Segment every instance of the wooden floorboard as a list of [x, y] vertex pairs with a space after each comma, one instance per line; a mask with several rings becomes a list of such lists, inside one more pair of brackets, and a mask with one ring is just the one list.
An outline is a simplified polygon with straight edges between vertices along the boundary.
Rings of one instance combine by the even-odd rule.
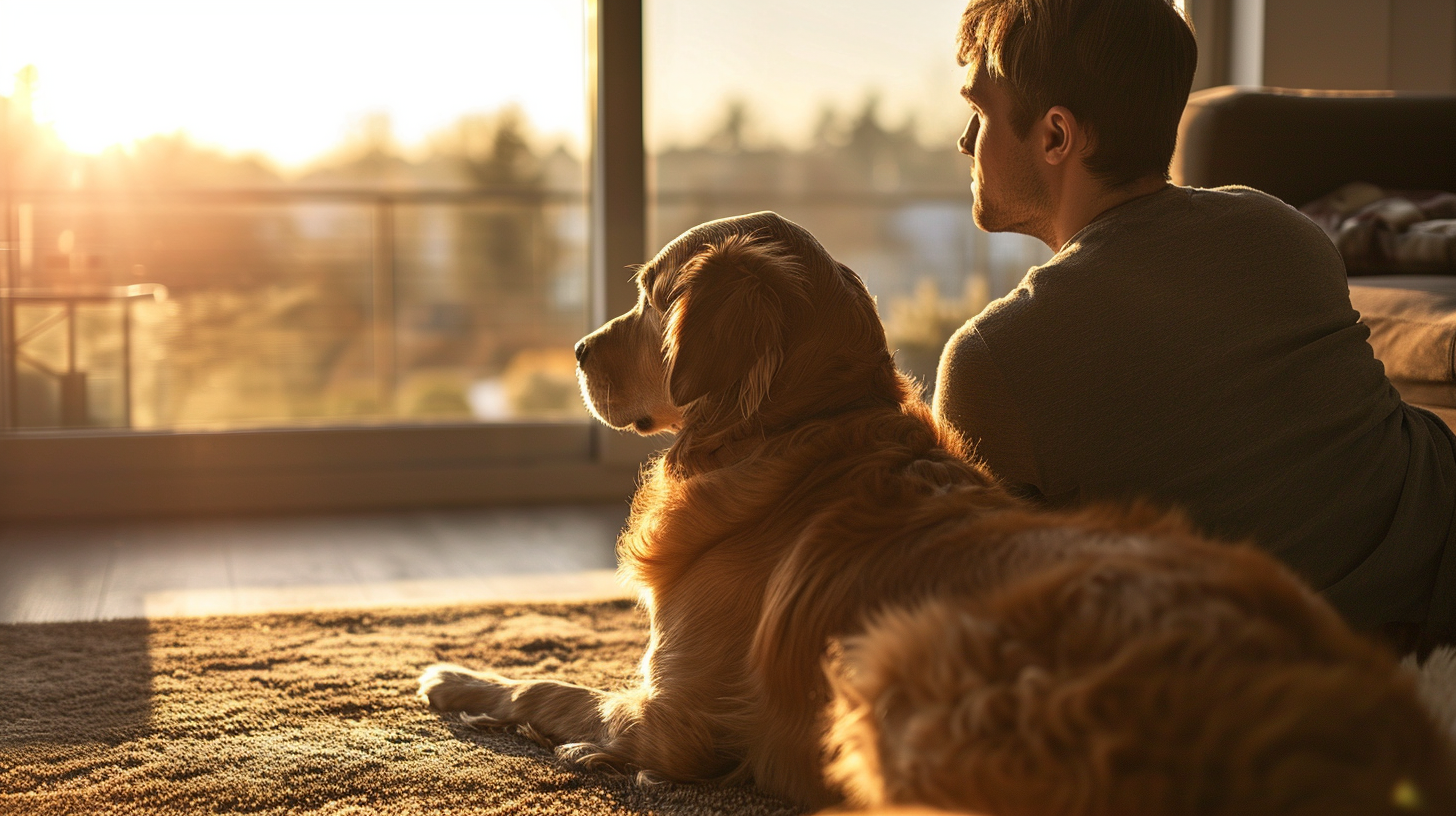
[[90, 620], [98, 618], [116, 553], [114, 538], [91, 528], [68, 526], [32, 531], [20, 540], [0, 535], [0, 621]]
[[114, 558], [108, 582], [102, 596], [98, 616], [103, 619], [141, 617], [147, 613], [147, 597], [154, 592], [203, 589], [226, 593], [232, 589], [232, 577], [223, 543], [206, 528], [199, 530], [194, 523], [181, 526], [151, 522], [118, 526]]
[[8, 525], [0, 530], [0, 623], [242, 613], [304, 609], [497, 600], [544, 600], [626, 594], [613, 578], [615, 538], [625, 520], [625, 504], [236, 519], [187, 519], [82, 523], [38, 522]]

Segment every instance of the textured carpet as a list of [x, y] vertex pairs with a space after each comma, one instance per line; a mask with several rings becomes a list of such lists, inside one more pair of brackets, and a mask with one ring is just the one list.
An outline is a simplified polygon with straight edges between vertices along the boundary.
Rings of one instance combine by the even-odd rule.
[[477, 731], [431, 711], [414, 696], [416, 677], [427, 664], [441, 660], [501, 669], [518, 677], [550, 677], [609, 687], [628, 681], [643, 650], [645, 624], [640, 613], [624, 601], [593, 604], [459, 607], [434, 609], [0, 626], [0, 814], [266, 813], [368, 813], [791, 814], [793, 807], [748, 788], [713, 786], [638, 787], [629, 780], [564, 768], [544, 749], [516, 734]]

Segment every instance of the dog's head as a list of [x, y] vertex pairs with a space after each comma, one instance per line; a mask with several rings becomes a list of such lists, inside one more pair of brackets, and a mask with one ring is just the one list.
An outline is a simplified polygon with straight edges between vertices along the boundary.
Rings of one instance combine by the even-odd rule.
[[774, 213], [764, 212], [705, 223], [675, 239], [637, 273], [639, 296], [635, 307], [578, 342], [579, 377], [586, 402], [596, 416], [609, 426], [648, 434], [671, 430], [719, 431], [735, 426], [771, 427], [838, 410], [873, 397], [897, 405], [906, 395], [895, 371], [872, 299], [854, 272], [834, 261], [808, 232]]

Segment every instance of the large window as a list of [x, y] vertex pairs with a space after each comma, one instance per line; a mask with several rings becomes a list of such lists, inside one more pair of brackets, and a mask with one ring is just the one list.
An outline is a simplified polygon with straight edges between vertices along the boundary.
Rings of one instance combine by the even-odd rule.
[[0, 76], [15, 84], [0, 88], [6, 250], [0, 278], [7, 334], [1, 425], [20, 431], [51, 428], [212, 429], [414, 423], [587, 420], [576, 386], [571, 346], [587, 329], [586, 90], [584, 11], [581, 0], [366, 2], [184, 2], [126, 1], [0, 4]]
[[1045, 246], [1025, 236], [982, 233], [972, 222], [968, 161], [954, 147], [968, 113], [958, 94], [965, 73], [955, 63], [955, 35], [964, 0], [918, 0], [890, 3], [873, 0], [740, 0], [732, 4], [651, 0], [646, 4], [646, 140], [653, 167], [649, 240], [656, 247], [703, 220], [770, 208], [810, 229], [836, 258], [856, 271], [875, 295], [899, 364], [931, 387], [940, 350], [953, 330], [1016, 285], [1027, 269], [1050, 256]]
[[0, 361], [0, 515], [329, 508], [458, 502], [625, 498], [648, 446], [588, 422], [573, 377], [572, 343], [634, 300], [629, 268], [683, 230], [705, 219], [770, 208], [805, 225], [875, 293], [900, 363], [928, 384], [944, 337], [1047, 256], [1030, 238], [981, 234], [971, 222], [968, 166], [953, 145], [965, 118], [953, 40], [962, 0], [719, 3], [671, 0], [425, 0], [409, 4], [333, 0], [225, 2], [0, 2], [0, 282], [5, 353]]

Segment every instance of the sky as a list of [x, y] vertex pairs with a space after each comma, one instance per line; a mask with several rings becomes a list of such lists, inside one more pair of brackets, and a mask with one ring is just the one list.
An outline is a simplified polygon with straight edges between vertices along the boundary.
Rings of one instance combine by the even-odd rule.
[[693, 141], [722, 119], [724, 98], [743, 98], [766, 131], [791, 145], [806, 143], [826, 101], [842, 111], [858, 111], [868, 93], [878, 93], [883, 122], [896, 126], [914, 112], [922, 135], [953, 139], [964, 125], [965, 106], [958, 94], [964, 71], [955, 64], [955, 37], [963, 0], [647, 0], [646, 51], [648, 137], [653, 147]]
[[284, 166], [301, 164], [338, 144], [370, 114], [388, 112], [400, 142], [413, 146], [466, 113], [490, 112], [512, 103], [520, 105], [541, 134], [581, 142], [585, 109], [582, 6], [579, 0], [346, 0], [0, 0], [0, 94], [23, 65], [35, 65], [39, 78], [35, 106], [38, 120], [50, 122], [69, 147], [89, 153], [150, 134], [184, 130], [196, 141], [235, 152], [262, 151]]
[[[90, 153], [152, 134], [184, 131], [195, 141], [234, 153], [263, 152], [284, 168], [300, 167], [334, 147], [371, 114], [388, 113], [400, 143], [412, 148], [463, 115], [518, 105], [540, 135], [580, 152], [585, 132], [584, 14], [582, 0], [124, 0], [0, 0], [0, 94], [23, 66], [34, 65], [39, 73], [35, 112], [74, 149]], [[650, 148], [696, 141], [720, 123], [727, 98], [747, 101], [759, 136], [792, 146], [806, 143], [825, 103], [856, 111], [868, 93], [879, 94], [883, 121], [896, 126], [912, 114], [926, 139], [955, 138], [966, 114], [957, 92], [962, 76], [954, 60], [954, 30], [965, 0], [645, 0], [647, 130]]]

